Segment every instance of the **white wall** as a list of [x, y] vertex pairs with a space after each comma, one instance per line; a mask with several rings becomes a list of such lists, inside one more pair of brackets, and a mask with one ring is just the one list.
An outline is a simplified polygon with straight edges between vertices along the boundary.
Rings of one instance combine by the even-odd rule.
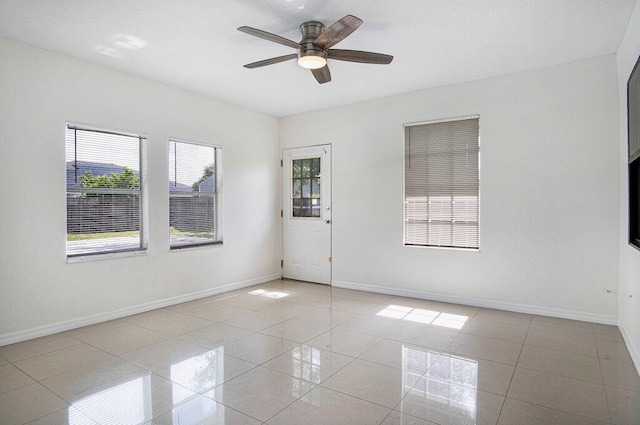
[[[140, 305], [231, 284], [272, 277], [280, 273], [279, 163], [277, 119], [147, 80], [4, 39], [0, 39], [0, 240], [0, 343], [61, 329], [55, 325], [70, 320], [62, 328], [86, 317], [133, 309]], [[82, 263], [67, 264], [65, 253], [66, 224], [65, 207], [65, 124], [67, 120], [109, 128], [142, 132], [148, 134], [150, 235], [148, 255]], [[169, 136], [222, 145], [224, 154], [224, 246], [168, 252], [168, 141]]]
[[[626, 131], [620, 136], [615, 56], [607, 56], [555, 67], [418, 92], [291, 117], [280, 120], [150, 81], [0, 38], [0, 278], [0, 342], [82, 320], [168, 299], [278, 275], [281, 252], [278, 137], [281, 148], [333, 143], [333, 280], [339, 284], [364, 284], [510, 308], [603, 321], [614, 321], [618, 313], [617, 296], [605, 293], [621, 284], [621, 317], [636, 341], [640, 341], [640, 314], [636, 299], [623, 298], [625, 289], [640, 282], [639, 254], [620, 241], [619, 221], [626, 230], [625, 177], [620, 175], [621, 146], [626, 146]], [[150, 253], [144, 256], [71, 264], [65, 263], [65, 204], [64, 125], [67, 120], [118, 129], [144, 132], [149, 136]], [[410, 248], [402, 247], [402, 185], [403, 123], [462, 116], [479, 114], [482, 135], [481, 204], [481, 252]], [[167, 138], [171, 136], [223, 145], [224, 149], [224, 246], [176, 252], [168, 252]], [[638, 10], [619, 54], [618, 67], [622, 70], [637, 55]], [[635, 52], [623, 53], [625, 45], [632, 45]]]
[[[618, 287], [619, 181], [618, 104], [615, 56], [610, 55], [551, 68], [520, 73], [480, 81], [432, 89], [282, 119], [280, 123], [280, 148], [329, 143], [333, 145], [333, 281], [339, 285], [363, 284], [394, 291], [415, 291], [446, 299], [614, 323], [617, 319], [617, 295], [605, 292]], [[404, 248], [402, 242], [403, 123], [472, 115], [480, 114], [481, 150], [481, 252], [427, 248]]]
[[628, 175], [627, 171], [628, 159], [627, 104], [627, 96], [626, 91], [628, 78], [640, 54], [640, 3], [637, 3], [625, 35], [617, 53], [620, 121], [620, 164], [621, 168], [620, 181], [620, 282], [619, 304], [620, 326], [628, 347], [638, 371], [640, 371], [640, 252], [628, 244]]

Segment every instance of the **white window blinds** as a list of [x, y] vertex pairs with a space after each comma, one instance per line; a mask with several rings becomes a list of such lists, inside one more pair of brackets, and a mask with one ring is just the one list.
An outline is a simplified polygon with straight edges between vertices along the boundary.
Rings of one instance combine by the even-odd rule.
[[217, 147], [175, 140], [169, 140], [169, 182], [170, 204], [170, 248], [173, 249], [213, 244], [222, 242], [221, 223], [221, 196], [220, 192], [222, 174], [220, 157], [221, 149]]
[[404, 245], [470, 248], [475, 249], [479, 248], [479, 118], [472, 118], [416, 125], [406, 125], [405, 130], [404, 218]]
[[146, 160], [145, 137], [138, 135], [126, 134], [68, 124], [66, 131], [66, 193], [67, 215], [67, 257], [134, 251], [146, 251], [147, 245], [145, 188], [146, 182]]

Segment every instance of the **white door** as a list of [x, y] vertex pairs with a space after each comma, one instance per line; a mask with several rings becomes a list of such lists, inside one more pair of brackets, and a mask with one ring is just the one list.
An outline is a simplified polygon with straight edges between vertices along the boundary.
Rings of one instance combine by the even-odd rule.
[[326, 284], [330, 284], [331, 278], [331, 145], [323, 145], [310, 147], [289, 149], [283, 149], [283, 242], [284, 246], [283, 265], [283, 277], [293, 279]]

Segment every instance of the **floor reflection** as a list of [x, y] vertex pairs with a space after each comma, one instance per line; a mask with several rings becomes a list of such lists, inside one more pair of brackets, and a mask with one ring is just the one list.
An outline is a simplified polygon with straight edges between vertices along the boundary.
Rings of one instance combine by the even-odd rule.
[[440, 355], [439, 352], [424, 350], [402, 344], [402, 355], [403, 385], [404, 389], [408, 390], [407, 386], [411, 387], [416, 381], [420, 379], [433, 363], [437, 360]]
[[[84, 413], [100, 423], [110, 424], [117, 423], [127, 423], [136, 424], [152, 419], [151, 388], [151, 374], [145, 375], [105, 389], [85, 397], [75, 402], [74, 405]], [[72, 420], [70, 411], [70, 423], [76, 425], [76, 422]]]
[[[61, 412], [57, 414], [55, 418], [49, 418], [52, 423], [64, 425], [96, 425], [97, 423], [84, 414], [79, 410], [71, 405], [65, 412]], [[62, 416], [66, 413], [66, 417]]]
[[190, 397], [190, 401], [179, 405], [170, 411], [171, 419], [170, 423], [167, 419], [169, 415], [165, 415], [163, 423], [169, 423], [177, 425], [184, 425], [195, 424], [212, 423], [221, 425], [225, 425], [225, 415], [224, 406], [212, 400], [202, 396]]
[[[296, 347], [291, 351], [292, 363], [292, 396], [297, 398], [302, 396], [311, 388], [312, 384], [319, 384], [321, 381], [321, 365], [322, 349], [314, 347], [304, 344]], [[319, 405], [319, 392], [307, 395], [301, 399], [314, 405]]]
[[201, 393], [210, 389], [223, 382], [224, 382], [224, 359], [223, 346], [218, 349], [210, 351], [175, 364], [171, 366], [171, 380]]
[[252, 291], [248, 293], [252, 295], [257, 295], [269, 298], [279, 299], [282, 298], [289, 296], [291, 294], [285, 293], [287, 292], [274, 291], [269, 291], [262, 289]]
[[[72, 425], [83, 425], [91, 422], [88, 418], [101, 424], [123, 424], [128, 425], [144, 423], [162, 414], [162, 423], [179, 424], [198, 424], [215, 419], [214, 424], [225, 424], [224, 406], [198, 394], [218, 385], [224, 381], [224, 355], [221, 348], [201, 354], [172, 365], [170, 369], [170, 381], [155, 374], [148, 373], [134, 377], [100, 389], [75, 401], [68, 412], [68, 423]], [[195, 392], [186, 387], [192, 388]]]
[[[417, 372], [410, 367], [405, 370], [403, 380], [406, 386], [413, 386], [402, 402], [404, 411], [420, 412], [419, 417], [437, 417], [449, 424], [471, 425], [476, 424], [477, 410], [477, 397], [478, 363], [474, 360], [445, 354], [441, 354], [429, 368], [422, 378], [415, 385]], [[439, 354], [407, 347], [403, 347], [403, 361], [408, 365], [415, 364], [420, 365], [425, 361], [429, 361]], [[421, 370], [418, 366], [417, 371]]]
[[439, 326], [460, 330], [465, 324], [469, 317], [464, 315], [459, 315], [430, 310], [409, 307], [397, 305], [390, 305], [377, 313], [378, 316], [386, 317], [414, 322]]

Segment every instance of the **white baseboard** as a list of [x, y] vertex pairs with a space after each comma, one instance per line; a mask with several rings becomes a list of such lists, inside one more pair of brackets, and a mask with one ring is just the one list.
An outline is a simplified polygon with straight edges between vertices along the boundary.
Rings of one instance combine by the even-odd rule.
[[623, 321], [620, 318], [619, 323], [619, 329], [623, 337], [623, 339], [628, 350], [631, 358], [636, 368], [636, 372], [640, 375], [640, 351], [633, 341]]
[[217, 287], [137, 305], [109, 312], [92, 315], [69, 320], [11, 333], [0, 335], [0, 346], [11, 344], [77, 328], [124, 317], [197, 299], [215, 295], [267, 282], [281, 278], [281, 273], [277, 273], [249, 280], [224, 285]]
[[407, 289], [395, 288], [366, 284], [339, 281], [333, 280], [331, 286], [342, 288], [400, 296], [431, 300], [452, 303], [524, 313], [577, 320], [612, 325], [618, 325], [618, 317], [605, 315], [586, 313], [577, 311], [560, 309], [513, 303], [487, 299], [454, 296]]

